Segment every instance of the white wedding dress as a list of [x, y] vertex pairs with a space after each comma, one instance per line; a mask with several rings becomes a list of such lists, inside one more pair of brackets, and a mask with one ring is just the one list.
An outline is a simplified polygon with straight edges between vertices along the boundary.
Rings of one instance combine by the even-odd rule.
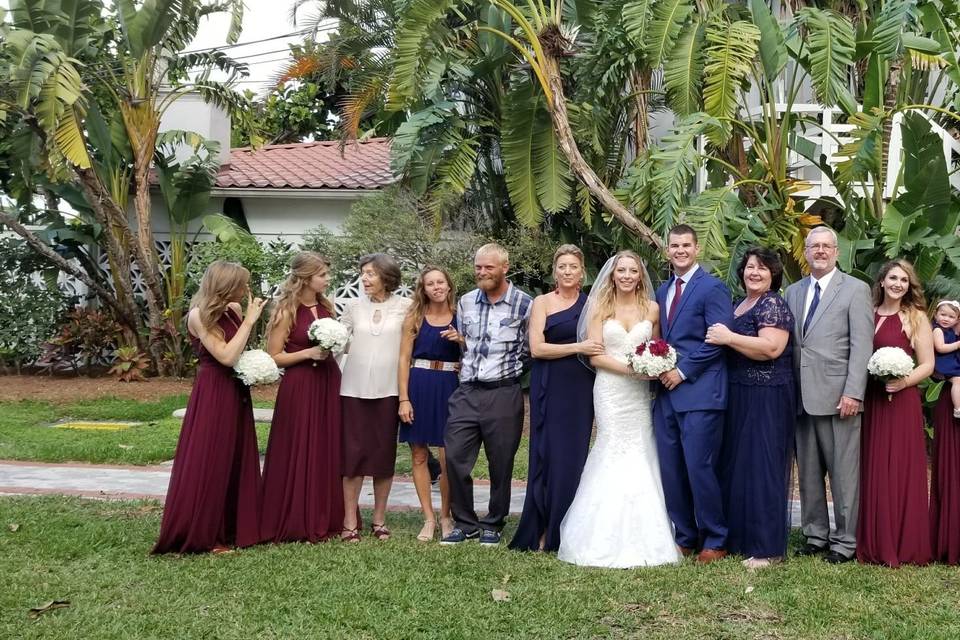
[[[598, 369], [594, 386], [594, 406], [598, 435], [586, 462], [575, 498], [561, 523], [558, 559], [578, 565], [617, 568], [658, 565], [677, 562], [681, 559], [673, 535], [673, 528], [666, 511], [652, 421], [652, 400], [648, 382]], [[638, 343], [651, 339], [652, 323], [643, 320], [628, 332], [618, 321], [611, 319], [603, 324], [603, 337], [607, 354], [626, 363], [626, 356]]]

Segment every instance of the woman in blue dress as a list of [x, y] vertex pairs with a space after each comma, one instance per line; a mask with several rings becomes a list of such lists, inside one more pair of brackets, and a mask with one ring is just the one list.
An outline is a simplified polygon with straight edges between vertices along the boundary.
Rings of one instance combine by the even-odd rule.
[[728, 527], [727, 550], [746, 557], [743, 563], [750, 568], [761, 568], [780, 562], [785, 556], [789, 531], [788, 501], [796, 414], [796, 397], [791, 344], [794, 318], [779, 292], [783, 269], [778, 254], [766, 248], [754, 247], [747, 250], [736, 271], [747, 295], [735, 306], [733, 327], [716, 324], [708, 329], [706, 343], [728, 346], [729, 392], [724, 435], [719, 462], [722, 496]]
[[574, 498], [588, 453], [593, 421], [593, 372], [578, 359], [579, 354], [587, 358], [603, 353], [603, 344], [595, 340], [577, 341], [577, 325], [587, 297], [580, 291], [584, 276], [584, 255], [578, 247], [569, 244], [558, 247], [552, 264], [557, 288], [552, 292], [538, 296], [532, 305], [529, 335], [533, 363], [530, 381], [530, 430], [529, 463], [526, 496], [518, 529], [510, 544], [511, 549], [529, 551], [556, 551], [560, 544], [560, 524]]
[[430, 266], [422, 271], [416, 285], [413, 301], [403, 323], [400, 351], [398, 377], [400, 430], [399, 441], [408, 443], [411, 449], [413, 479], [424, 516], [424, 524], [416, 539], [426, 542], [434, 538], [437, 522], [432, 503], [430, 471], [428, 467], [429, 447], [438, 447], [441, 470], [439, 481], [441, 497], [440, 525], [442, 537], [453, 530], [444, 455], [444, 437], [448, 414], [448, 400], [458, 384], [458, 374], [461, 351], [459, 343], [447, 336], [454, 336], [456, 292], [449, 274], [441, 268]]

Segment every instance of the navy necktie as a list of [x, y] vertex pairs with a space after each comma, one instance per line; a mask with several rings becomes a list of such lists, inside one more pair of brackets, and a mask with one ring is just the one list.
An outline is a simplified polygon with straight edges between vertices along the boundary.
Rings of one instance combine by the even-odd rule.
[[818, 281], [817, 283], [816, 281], [814, 289], [814, 296], [803, 323], [803, 334], [805, 334], [817, 308], [820, 300], [821, 289]]

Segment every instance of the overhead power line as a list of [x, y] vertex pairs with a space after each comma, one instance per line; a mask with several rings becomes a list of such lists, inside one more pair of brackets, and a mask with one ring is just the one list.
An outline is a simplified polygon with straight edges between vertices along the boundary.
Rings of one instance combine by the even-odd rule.
[[327, 27], [321, 27], [314, 29], [304, 29], [274, 36], [257, 40], [220, 45], [181, 52], [185, 54], [206, 52], [216, 50], [224, 50], [272, 41], [306, 34], [315, 32], [319, 33], [336, 30], [338, 26], [335, 25]]

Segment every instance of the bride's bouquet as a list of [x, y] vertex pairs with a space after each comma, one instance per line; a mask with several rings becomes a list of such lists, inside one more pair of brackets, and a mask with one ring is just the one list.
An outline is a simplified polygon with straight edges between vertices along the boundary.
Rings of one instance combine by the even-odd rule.
[[240, 380], [247, 386], [252, 386], [272, 384], [279, 380], [282, 373], [271, 356], [261, 349], [245, 351], [240, 357], [234, 368]]
[[[906, 377], [914, 370], [914, 361], [904, 350], [898, 347], [881, 347], [874, 352], [868, 361], [867, 368], [869, 374], [882, 381], [887, 381]], [[888, 394], [888, 401], [892, 399], [892, 394]]]
[[334, 351], [342, 351], [349, 340], [349, 332], [345, 326], [333, 318], [322, 318], [313, 321], [308, 328], [307, 333], [309, 339], [325, 350]]
[[676, 350], [663, 339], [657, 339], [641, 343], [633, 351], [627, 355], [628, 365], [638, 374], [655, 377], [675, 368], [677, 360]]

